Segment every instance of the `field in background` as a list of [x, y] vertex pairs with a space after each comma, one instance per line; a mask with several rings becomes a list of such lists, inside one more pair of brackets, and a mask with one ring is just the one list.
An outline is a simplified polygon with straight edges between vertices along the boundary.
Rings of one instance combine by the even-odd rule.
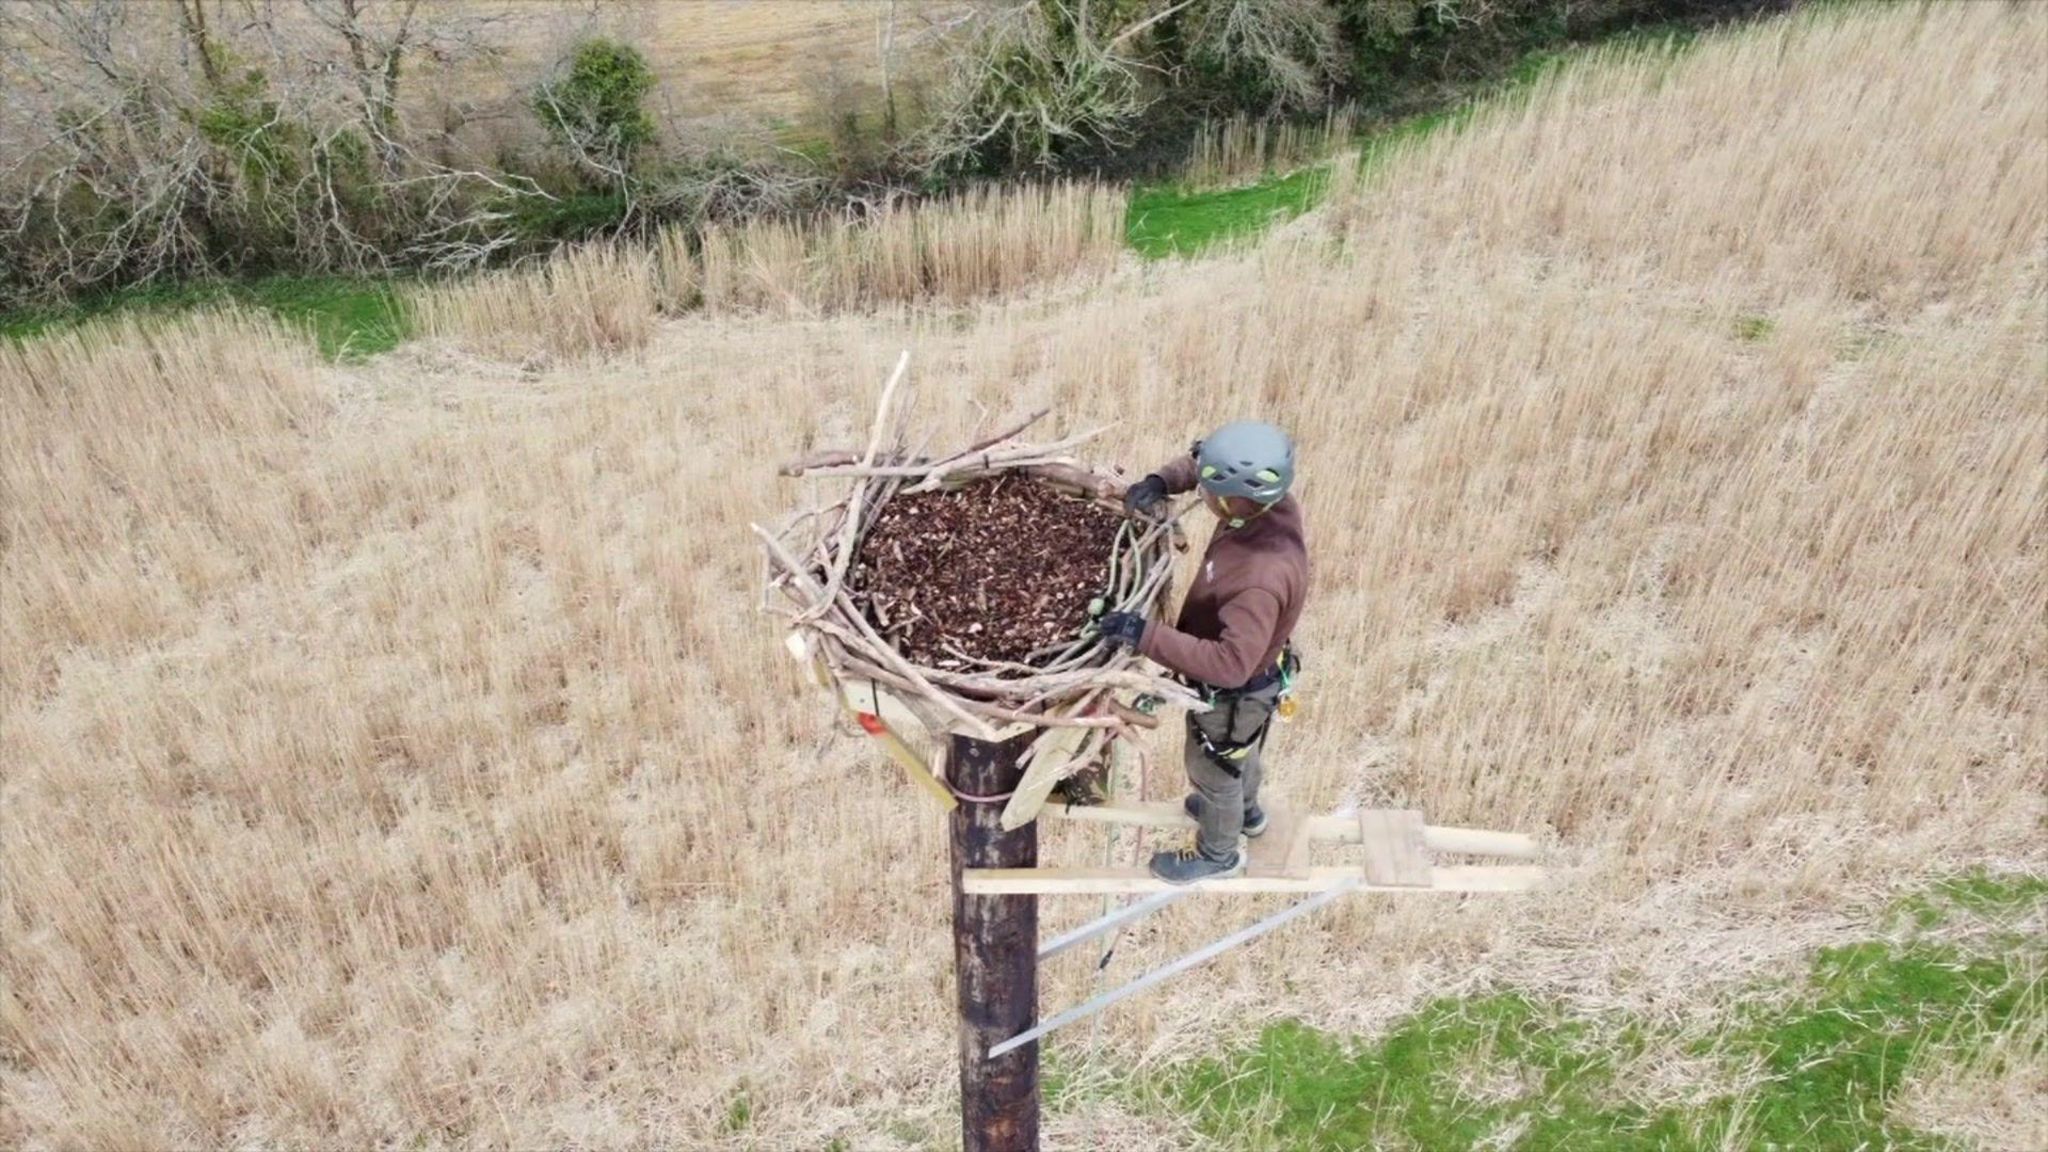
[[[261, 317], [83, 329], [0, 350], [6, 550], [0, 557], [0, 743], [10, 750], [0, 813], [0, 1143], [57, 1146], [261, 1143], [943, 1148], [955, 1121], [943, 824], [801, 681], [752, 607], [759, 573], [746, 528], [804, 499], [778, 461], [852, 440], [897, 349], [913, 348], [924, 417], [942, 445], [1044, 404], [1071, 428], [1123, 420], [1101, 452], [1146, 469], [1216, 421], [1258, 411], [1298, 429], [1319, 578], [1306, 624], [1306, 713], [1276, 738], [1274, 786], [1303, 804], [1414, 803], [1440, 822], [1540, 831], [1555, 843], [1558, 890], [1522, 900], [1354, 901], [1054, 1040], [1051, 1059], [1070, 1083], [1170, 1072], [1188, 1085], [1276, 1017], [1371, 1034], [1435, 997], [1490, 992], [1669, 1018], [1808, 967], [1813, 950], [1868, 930], [1844, 910], [1965, 864], [2042, 871], [2045, 424], [2048, 15], [2028, 6], [1963, 5], [1820, 16], [1711, 39], [1685, 58], [1613, 56], [1546, 77], [1532, 97], [1334, 179], [1324, 210], [1234, 258], [1145, 268], [972, 307], [657, 320], [659, 294], [638, 302], [595, 362], [523, 357], [535, 313], [445, 300], [443, 338], [337, 367]], [[1201, 1146], [1193, 1120], [1129, 1094], [1074, 1092], [1051, 1119], [1073, 1147]], [[1656, 1034], [1623, 1074], [1650, 1108], [1700, 1092], [1741, 1102], [1743, 1071]], [[1110, 978], [1138, 973], [1275, 904], [1176, 907], [1124, 940]], [[1983, 1098], [1968, 1069], [1926, 1068], [1897, 1087], [1930, 1131]], [[590, 268], [592, 292], [550, 297], [555, 325], [595, 324], [643, 272]], [[1546, 1107], [1543, 1082], [1476, 1078], [1507, 1125]], [[1099, 832], [1048, 828], [1047, 859], [1101, 860]], [[1274, 1102], [1250, 1099], [1231, 1139], [1272, 1147]], [[1079, 960], [1045, 973], [1048, 1005], [1099, 987]], [[1099, 910], [1052, 905], [1049, 932]], [[1767, 1128], [1732, 1108], [1733, 1141]]]
[[504, 60], [469, 71], [465, 77], [488, 87], [502, 76], [538, 77], [575, 34], [610, 34], [641, 48], [659, 80], [662, 101], [685, 121], [735, 117], [765, 123], [791, 122], [832, 109], [835, 97], [872, 99], [880, 90], [884, 28], [893, 11], [895, 26], [891, 55], [899, 84], [910, 69], [923, 63], [938, 35], [972, 5], [965, 0], [633, 0], [562, 6], [543, 12], [521, 0], [484, 0], [477, 11], [506, 14], [513, 23]]
[[[906, 73], [925, 63], [938, 38], [970, 5], [968, 0], [757, 0], [582, 0], [539, 4], [526, 0], [428, 0], [417, 25], [443, 32], [463, 31], [494, 50], [487, 59], [465, 51], [451, 66], [425, 56], [410, 60], [403, 90], [422, 107], [447, 101], [486, 111], [505, 97], [517, 100], [578, 39], [596, 34], [625, 39], [642, 50], [658, 81], [655, 105], [684, 123], [717, 119], [751, 125], [786, 123], [829, 109], [829, 97], [879, 91], [884, 25], [893, 7], [896, 24], [890, 59]], [[281, 36], [331, 38], [293, 6], [274, 9]], [[180, 43], [174, 8], [167, 4], [142, 10], [162, 23], [156, 45], [174, 50]], [[399, 5], [365, 5], [365, 22], [376, 33], [393, 21]], [[216, 10], [208, 0], [217, 29], [239, 30], [230, 6]], [[81, 67], [79, 60], [44, 60], [51, 67]]]
[[[1242, 116], [1202, 124], [1193, 137], [1188, 163], [1176, 178], [1130, 186], [1125, 236], [1130, 249], [1148, 258], [1197, 255], [1223, 244], [1244, 242], [1316, 205], [1326, 190], [1334, 156], [1355, 146], [1364, 165], [1423, 135], [1461, 125], [1475, 108], [1525, 89], [1545, 72], [1591, 50], [1583, 46], [1568, 50], [1530, 49], [1501, 77], [1440, 94], [1452, 104], [1380, 124], [1361, 136], [1355, 105], [1332, 109], [1319, 123], [1256, 123]], [[252, 304], [311, 331], [325, 356], [357, 358], [387, 351], [413, 333], [405, 282], [344, 276], [281, 277], [130, 287], [53, 306], [0, 312], [0, 337], [29, 338], [96, 318], [132, 313], [159, 317], [226, 300]], [[533, 75], [540, 45], [572, 42], [578, 36], [602, 33], [643, 39], [671, 7], [623, 3], [603, 9], [547, 9], [519, 4], [478, 5], [466, 10], [478, 18], [500, 21], [491, 37], [512, 44], [507, 56], [472, 67], [462, 80], [477, 92], [511, 92], [511, 75]], [[964, 9], [959, 3], [936, 1], [895, 6], [897, 36], [890, 52], [910, 76], [942, 46]], [[766, 47], [780, 59], [790, 59], [785, 6], [769, 5], [760, 24], [732, 20], [714, 40]], [[735, 237], [762, 237], [774, 250], [763, 255], [775, 278], [789, 280], [788, 246], [773, 239], [794, 232], [858, 232], [832, 226], [795, 228], [790, 221], [766, 222], [720, 232], [728, 250]], [[848, 75], [830, 53], [809, 87], [861, 100], [873, 97], [878, 75]], [[1688, 27], [1631, 30], [1612, 41], [1660, 50], [1683, 49], [1697, 33]], [[683, 237], [672, 232], [649, 254], [657, 263], [673, 261]], [[871, 10], [855, 0], [851, 11], [865, 20], [881, 19], [890, 9]], [[797, 144], [820, 124], [783, 125]], [[840, 274], [824, 252], [826, 266], [805, 270], [809, 279]], [[660, 36], [665, 55], [675, 57], [687, 40]], [[818, 26], [847, 33], [851, 15]], [[665, 109], [678, 112], [673, 90], [661, 99]], [[770, 83], [761, 90], [771, 98], [782, 91]], [[423, 87], [434, 91], [441, 81], [430, 76]]]

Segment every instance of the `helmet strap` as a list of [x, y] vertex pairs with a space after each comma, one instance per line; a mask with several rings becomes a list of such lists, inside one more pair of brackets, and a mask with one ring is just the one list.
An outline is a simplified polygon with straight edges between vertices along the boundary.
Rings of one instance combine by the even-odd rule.
[[1246, 517], [1231, 517], [1225, 521], [1226, 527], [1230, 529], [1238, 529], [1269, 512], [1279, 501], [1277, 500], [1271, 503], [1259, 504], [1256, 511]]

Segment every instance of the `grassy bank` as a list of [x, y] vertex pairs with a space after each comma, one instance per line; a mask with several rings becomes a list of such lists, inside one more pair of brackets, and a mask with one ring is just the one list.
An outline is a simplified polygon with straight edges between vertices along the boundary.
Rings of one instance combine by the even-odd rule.
[[105, 294], [60, 307], [0, 313], [0, 336], [26, 339], [93, 319], [128, 313], [171, 315], [206, 305], [234, 303], [266, 310], [289, 324], [303, 329], [328, 359], [357, 359], [392, 349], [411, 334], [411, 326], [395, 282], [338, 277], [277, 277], [246, 281], [207, 281], [176, 285], [157, 285]]
[[[1323, 199], [1332, 159], [1286, 171], [1270, 172], [1263, 179], [1227, 188], [1198, 188], [1171, 182], [1139, 186], [1133, 192], [1126, 236], [1131, 249], [1148, 258], [1195, 255], [1217, 244], [1256, 238], [1266, 230], [1315, 207]], [[1360, 167], [1367, 172], [1401, 147], [1443, 131], [1457, 131], [1482, 109], [1500, 101], [1526, 98], [1543, 78], [1593, 52], [1637, 52], [1673, 58], [1697, 43], [1698, 30], [1685, 24], [1629, 30], [1597, 45], [1533, 47], [1495, 79], [1457, 91], [1444, 105], [1384, 121], [1360, 133], [1355, 142]]]

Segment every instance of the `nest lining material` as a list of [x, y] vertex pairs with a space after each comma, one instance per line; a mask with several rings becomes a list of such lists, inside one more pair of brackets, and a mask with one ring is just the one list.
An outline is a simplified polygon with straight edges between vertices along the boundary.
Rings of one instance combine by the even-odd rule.
[[856, 601], [883, 637], [914, 663], [941, 670], [1034, 667], [1067, 651], [1118, 583], [1115, 562], [1131, 523], [1096, 502], [1065, 494], [1013, 470], [934, 492], [897, 496], [878, 506], [873, 524], [864, 532], [848, 577]]

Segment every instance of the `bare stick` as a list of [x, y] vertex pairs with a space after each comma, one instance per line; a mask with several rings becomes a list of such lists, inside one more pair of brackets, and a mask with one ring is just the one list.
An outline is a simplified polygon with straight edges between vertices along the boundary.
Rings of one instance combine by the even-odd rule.
[[[869, 487], [868, 481], [864, 478], [857, 482], [849, 501], [849, 513], [842, 531], [838, 553], [832, 566], [821, 598], [824, 604], [829, 605], [842, 584], [858, 542], [862, 505]], [[907, 369], [910, 353], [905, 349], [900, 354], [895, 367], [884, 386], [867, 449], [860, 462], [864, 466], [872, 463], [887, 425], [887, 417], [895, 392]]]

